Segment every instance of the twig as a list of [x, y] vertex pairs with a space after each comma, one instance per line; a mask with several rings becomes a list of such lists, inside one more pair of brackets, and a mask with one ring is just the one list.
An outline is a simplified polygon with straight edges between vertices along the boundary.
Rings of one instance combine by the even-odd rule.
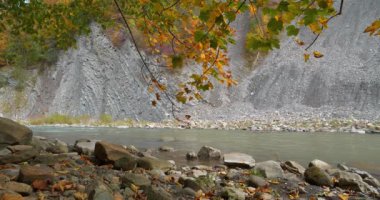
[[[131, 37], [133, 43], [140, 58], [143, 64], [143, 65], [148, 72], [152, 80], [157, 80], [154, 75], [152, 71], [151, 71], [142, 54], [138, 46], [135, 38], [133, 34], [132, 30], [123, 13], [117, 1], [118, 0], [113, 0], [118, 10], [118, 11], [121, 15], [124, 23]], [[174, 102], [166, 91], [162, 91], [167, 99], [171, 104], [172, 108], [172, 114], [175, 119], [179, 121], [182, 121], [174, 113], [176, 106]]]
[[[306, 52], [310, 47], [312, 47], [319, 37], [324, 29], [324, 25], [323, 27], [322, 25], [321, 32], [317, 34], [317, 35], [314, 39], [305, 49]], [[339, 12], [329, 18], [326, 22], [327, 23], [332, 19], [336, 17], [337, 16], [342, 14], [342, 12], [344, 0], [341, 0]]]

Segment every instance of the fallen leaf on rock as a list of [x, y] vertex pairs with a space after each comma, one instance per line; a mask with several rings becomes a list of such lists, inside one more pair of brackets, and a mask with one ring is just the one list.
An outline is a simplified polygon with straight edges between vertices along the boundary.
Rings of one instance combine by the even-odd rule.
[[132, 185], [131, 183], [130, 188], [133, 192], [137, 193], [139, 189], [139, 187], [133, 184]]
[[84, 200], [88, 199], [88, 195], [86, 193], [80, 192], [75, 192], [74, 195], [75, 200]]
[[48, 181], [46, 180], [36, 179], [38, 180], [33, 181], [32, 185], [33, 189], [38, 190], [46, 190], [48, 186]]
[[343, 194], [339, 194], [338, 196], [340, 200], [348, 200], [349, 199], [349, 195], [344, 193]]
[[[124, 197], [119, 193], [115, 193], [114, 196], [114, 200], [124, 200]], [[83, 200], [84, 200], [84, 199], [83, 198]]]
[[62, 180], [52, 186], [52, 190], [53, 192], [57, 190], [61, 191], [62, 192], [68, 189], [70, 189], [74, 188], [74, 184], [73, 183], [66, 180]]

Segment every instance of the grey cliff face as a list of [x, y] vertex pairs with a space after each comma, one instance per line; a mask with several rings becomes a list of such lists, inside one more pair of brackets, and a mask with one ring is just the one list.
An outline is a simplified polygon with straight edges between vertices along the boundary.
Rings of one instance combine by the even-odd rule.
[[[369, 119], [380, 119], [380, 37], [370, 37], [362, 31], [380, 15], [379, 0], [347, 0], [344, 5], [343, 14], [330, 21], [329, 27], [319, 38], [309, 51], [317, 50], [326, 55], [321, 59], [312, 59], [306, 64], [303, 59], [304, 50], [290, 38], [284, 37], [281, 48], [264, 57], [260, 56], [257, 62], [247, 60], [244, 48], [245, 34], [249, 29], [249, 21], [246, 15], [241, 16], [234, 25], [237, 29], [237, 44], [230, 47], [231, 69], [240, 85], [230, 88], [217, 85], [215, 90], [205, 95], [207, 103], [201, 102], [181, 106], [181, 113], [200, 119], [219, 119], [264, 118], [267, 113], [277, 113], [282, 116], [291, 113], [298, 115], [336, 117], [353, 117]], [[79, 37], [77, 47], [61, 54], [57, 64], [37, 77], [36, 84], [25, 91], [27, 98], [26, 107], [11, 117], [24, 118], [46, 114], [59, 113], [70, 115], [80, 115], [87, 114], [94, 118], [103, 113], [112, 115], [116, 119], [130, 118], [157, 121], [170, 117], [171, 106], [164, 100], [155, 108], [150, 105], [154, 95], [147, 92], [147, 84], [141, 74], [141, 63], [136, 51], [128, 41], [120, 48], [114, 48], [109, 40], [104, 35], [99, 27], [93, 24], [91, 36]], [[186, 81], [186, 75], [193, 69], [185, 69], [181, 72], [168, 72], [161, 69], [152, 69], [161, 75], [171, 85]], [[312, 33], [302, 30], [300, 37], [308, 45], [314, 38]], [[10, 95], [3, 92], [0, 96], [0, 102], [5, 100]]]

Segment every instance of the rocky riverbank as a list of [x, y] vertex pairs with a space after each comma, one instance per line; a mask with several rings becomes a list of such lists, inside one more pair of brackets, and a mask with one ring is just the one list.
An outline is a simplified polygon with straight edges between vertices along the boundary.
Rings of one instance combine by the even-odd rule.
[[130, 120], [108, 121], [104, 123], [100, 121], [92, 120], [77, 122], [61, 124], [53, 121], [47, 120], [46, 121], [42, 120], [23, 121], [22, 123], [31, 126], [39, 125], [48, 126], [63, 126], [86, 127], [107, 127], [130, 128], [165, 128], [188, 129], [208, 129], [231, 130], [243, 130], [257, 132], [340, 132], [364, 134], [369, 133], [376, 134], [380, 134], [380, 121], [360, 120], [352, 118], [350, 119], [336, 119], [314, 118], [276, 118], [272, 117], [267, 120], [253, 119], [225, 120], [187, 120], [183, 121], [171, 120], [166, 120], [159, 122], [140, 121]]
[[[0, 118], [0, 198], [5, 200], [14, 199], [69, 199], [82, 200], [89, 199], [93, 200], [150, 199], [279, 199], [380, 199], [380, 182], [367, 172], [340, 164], [336, 167], [319, 160], [312, 160], [306, 168], [293, 161], [272, 161], [256, 162], [251, 155], [240, 153], [228, 153], [224, 154], [216, 148], [204, 146], [197, 152], [188, 152], [185, 156], [189, 161], [189, 165], [176, 165], [174, 161], [163, 160], [153, 157], [150, 151], [143, 151], [131, 146], [124, 146], [103, 141], [81, 139], [71, 145], [55, 139], [34, 136], [31, 130], [8, 119]], [[191, 165], [192, 160], [198, 160], [221, 161], [213, 166], [200, 165]], [[163, 146], [158, 151], [173, 151], [173, 148]]]

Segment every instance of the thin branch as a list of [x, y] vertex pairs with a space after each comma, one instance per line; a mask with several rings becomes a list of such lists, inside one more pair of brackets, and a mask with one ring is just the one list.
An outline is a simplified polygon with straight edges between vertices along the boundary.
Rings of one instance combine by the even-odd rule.
[[[119, 4], [118, 4], [117, 0], [114, 0], [114, 2], [118, 10], [118, 11], [121, 15], [124, 23], [131, 37], [133, 43], [140, 58], [143, 64], [143, 65], [148, 72], [152, 80], [157, 80], [154, 75], [152, 71], [151, 71], [142, 54], [138, 46], [135, 38], [133, 34], [132, 30], [121, 9]], [[166, 97], [169, 102], [171, 103], [172, 109], [172, 114], [175, 119], [179, 121], [183, 121], [176, 116], [174, 112], [176, 107], [174, 102], [166, 91], [162, 91]]]
[[177, 5], [180, 1], [181, 0], [177, 0], [177, 1], [173, 3], [173, 4], [168, 7], [163, 9], [160, 13], [161, 16], [163, 12], [172, 8]]
[[[339, 12], [329, 18], [326, 22], [327, 23], [332, 19], [342, 14], [344, 0], [341, 0]], [[310, 47], [312, 47], [314, 44], [318, 39], [324, 29], [324, 25], [323, 27], [322, 25], [321, 32], [317, 34], [317, 35], [314, 39], [305, 49], [306, 52]]]

